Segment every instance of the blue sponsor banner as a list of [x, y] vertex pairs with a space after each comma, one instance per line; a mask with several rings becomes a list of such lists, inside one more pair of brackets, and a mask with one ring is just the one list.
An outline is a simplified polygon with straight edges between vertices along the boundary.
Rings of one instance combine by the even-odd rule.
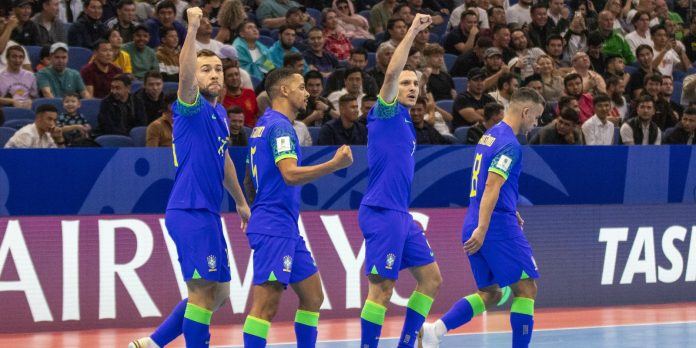
[[[4, 150], [0, 150], [0, 215], [73, 215], [163, 213], [172, 186], [175, 172], [170, 149], [122, 148], [115, 149]], [[523, 148], [523, 173], [520, 180], [521, 202], [528, 205], [695, 203], [696, 199], [696, 153], [691, 146], [649, 146], [577, 147], [538, 146]], [[416, 172], [412, 192], [412, 206], [416, 208], [463, 207], [468, 205], [471, 167], [475, 148], [463, 146], [423, 146], [416, 150]], [[368, 173], [365, 147], [355, 146], [353, 150], [354, 166], [321, 178], [301, 189], [302, 210], [339, 210], [356, 209], [366, 189]], [[332, 157], [336, 147], [312, 147], [302, 149], [306, 164], [322, 162]], [[232, 148], [231, 153], [241, 179], [244, 171], [245, 148]], [[223, 204], [223, 212], [233, 206], [229, 197]]]

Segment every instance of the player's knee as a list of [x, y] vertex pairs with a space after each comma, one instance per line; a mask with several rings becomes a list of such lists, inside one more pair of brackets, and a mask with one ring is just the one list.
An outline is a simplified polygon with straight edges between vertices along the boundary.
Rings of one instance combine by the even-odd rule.
[[314, 312], [318, 311], [323, 303], [324, 299], [324, 295], [322, 291], [318, 291], [316, 294], [312, 294], [312, 296], [306, 296], [300, 299], [300, 308], [310, 311], [314, 311]]
[[513, 289], [515, 297], [523, 297], [528, 298], [535, 299], [537, 295], [537, 287], [536, 282], [532, 279], [526, 279], [520, 281]]
[[503, 294], [502, 289], [498, 288], [499, 289], [494, 289], [482, 291], [483, 290], [479, 291], [479, 294], [484, 302], [486, 308], [490, 308], [498, 304], [502, 298]]
[[218, 285], [215, 297], [215, 310], [217, 310], [223, 306], [227, 301], [228, 300], [230, 295], [230, 291], [228, 283], [224, 283]]

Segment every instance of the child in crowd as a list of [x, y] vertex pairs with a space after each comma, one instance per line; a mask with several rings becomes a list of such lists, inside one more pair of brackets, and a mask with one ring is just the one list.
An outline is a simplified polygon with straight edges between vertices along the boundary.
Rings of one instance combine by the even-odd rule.
[[63, 98], [63, 111], [59, 116], [56, 122], [57, 127], [61, 127], [66, 142], [66, 146], [81, 146], [80, 143], [90, 139], [91, 126], [87, 122], [86, 118], [80, 113], [78, 111], [81, 105], [80, 100], [78, 95], [73, 93], [66, 93]]

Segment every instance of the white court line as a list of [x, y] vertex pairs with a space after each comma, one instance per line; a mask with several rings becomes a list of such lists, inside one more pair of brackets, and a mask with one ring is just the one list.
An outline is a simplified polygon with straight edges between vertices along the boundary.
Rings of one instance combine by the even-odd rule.
[[[584, 326], [548, 329], [535, 329], [534, 332], [572, 331], [577, 330], [612, 328], [633, 327], [654, 326], [671, 325], [684, 324], [696, 324], [696, 321], [673, 321], [669, 322], [647, 323], [625, 324], [604, 325], [592, 326]], [[476, 335], [499, 334], [510, 334], [512, 331], [488, 331], [486, 332], [458, 333], [446, 335], [449, 336], [465, 336]], [[328, 343], [351, 342], [355, 342], [359, 339], [336, 339], [332, 340], [325, 340], [317, 341], [317, 343]], [[266, 346], [273, 346], [290, 345], [297, 342], [293, 341], [291, 342], [286, 342], [269, 344]], [[243, 347], [243, 345], [237, 345], [233, 346], [217, 346], [212, 348], [232, 348]], [[380, 340], [398, 339], [400, 337], [381, 337]]]

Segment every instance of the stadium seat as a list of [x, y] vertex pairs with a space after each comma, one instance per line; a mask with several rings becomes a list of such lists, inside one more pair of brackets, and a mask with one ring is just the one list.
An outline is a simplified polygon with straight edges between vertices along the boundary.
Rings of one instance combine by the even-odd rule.
[[84, 66], [88, 64], [92, 56], [92, 51], [88, 49], [81, 47], [69, 47], [68, 56], [69, 54], [68, 63], [68, 67], [74, 69], [78, 71]]
[[362, 10], [364, 11], [360, 11], [358, 14], [362, 16], [369, 21], [370, 17], [370, 10]]
[[676, 103], [679, 104], [681, 103], [681, 99], [683, 86], [682, 81], [675, 81], [677, 80], [673, 81], [673, 92], [670, 100]]
[[3, 148], [9, 139], [13, 136], [16, 131], [14, 128], [8, 127], [0, 127], [0, 148]]
[[18, 130], [23, 127], [29, 124], [33, 123], [33, 120], [23, 119], [16, 119], [12, 120], [8, 120], [4, 123], [4, 127], [12, 128], [16, 130]]
[[381, 42], [385, 41], [386, 36], [386, 32], [382, 31], [384, 32], [380, 32], [376, 34], [375, 35], [375, 40], [377, 43], [381, 43]]
[[62, 98], [38, 98], [33, 101], [32, 106], [32, 110], [35, 112], [38, 106], [46, 104], [52, 105], [57, 108], [59, 113], [63, 113], [63, 103]]
[[318, 139], [319, 134], [321, 127], [317, 127], [313, 126], [314, 127], [308, 127], [308, 130], [312, 139], [312, 145], [317, 145]]
[[376, 64], [376, 53], [370, 52], [368, 52], [368, 56], [367, 58], [368, 62], [366, 68], [364, 69], [368, 70], [375, 66]]
[[454, 100], [440, 100], [436, 102], [436, 105], [441, 108], [448, 112], [452, 113], [453, 101]]
[[618, 127], [614, 127], [614, 131], [613, 142], [614, 145], [617, 145], [621, 143], [620, 140], [620, 128]]
[[169, 92], [176, 92], [178, 89], [178, 82], [164, 82], [163, 91], [165, 94]]
[[459, 143], [463, 144], [466, 142], [467, 134], [470, 128], [471, 127], [466, 126], [462, 126], [455, 129], [454, 135], [458, 140]]
[[24, 119], [28, 120], [33, 121], [35, 117], [34, 111], [28, 109], [12, 107], [4, 107], [3, 110], [6, 121], [13, 120]]
[[257, 87], [261, 82], [262, 81], [253, 76], [250, 76], [253, 88], [256, 89]]
[[695, 74], [696, 72], [696, 65], [695, 65], [691, 67], [687, 70], [687, 75]]
[[100, 146], [105, 147], [134, 147], [134, 142], [130, 137], [121, 135], [103, 135], [96, 138], [95, 140]]
[[40, 60], [40, 52], [42, 48], [41, 46], [24, 46], [25, 50], [27, 51], [28, 57], [31, 62], [32, 68], [35, 68], [38, 64]]
[[457, 56], [457, 55], [446, 53], [444, 55], [444, 59], [446, 67], [447, 67], [448, 71], [452, 71], [451, 70], [458, 57]]
[[101, 103], [101, 99], [82, 99], [81, 102], [81, 106], [79, 110], [84, 116], [92, 128], [93, 129], [98, 129], [98, 117]]
[[442, 38], [445, 36], [447, 27], [449, 20], [449, 16], [443, 15], [442, 16], [444, 20], [442, 24], [433, 27], [431, 31], [431, 32], [436, 34], [440, 37]]
[[687, 76], [687, 72], [680, 70], [676, 70], [675, 68], [672, 73], [673, 81], [675, 82], [679, 81], [679, 82], [683, 81], [686, 76]]
[[436, 33], [431, 32], [429, 35], [429, 43], [439, 43], [440, 41], [440, 36]]
[[212, 28], [212, 32], [211, 37], [214, 38], [215, 38], [218, 33], [220, 28], [216, 26], [213, 26]]
[[136, 147], [145, 147], [146, 141], [146, 133], [147, 127], [142, 126], [144, 127], [133, 127], [129, 133], [131, 139]]
[[131, 82], [131, 92], [134, 93], [136, 92], [143, 87], [143, 82], [139, 80], [135, 80]]
[[638, 67], [637, 67], [630, 65], [625, 65], [624, 70], [625, 73], [631, 74], [638, 70]]
[[468, 83], [468, 79], [465, 77], [453, 77], [454, 85], [455, 85], [455, 89], [458, 93], [463, 92], [467, 90]]
[[354, 38], [352, 39], [351, 40], [351, 44], [353, 48], [356, 48], [363, 47], [363, 45], [367, 40], [364, 38]]
[[268, 48], [269, 48], [274, 44], [276, 40], [268, 36], [262, 35], [260, 35], [258, 41], [259, 41]]
[[314, 8], [308, 7], [306, 9], [307, 14], [309, 14], [315, 21], [315, 26], [322, 28], [322, 14], [320, 10]]

